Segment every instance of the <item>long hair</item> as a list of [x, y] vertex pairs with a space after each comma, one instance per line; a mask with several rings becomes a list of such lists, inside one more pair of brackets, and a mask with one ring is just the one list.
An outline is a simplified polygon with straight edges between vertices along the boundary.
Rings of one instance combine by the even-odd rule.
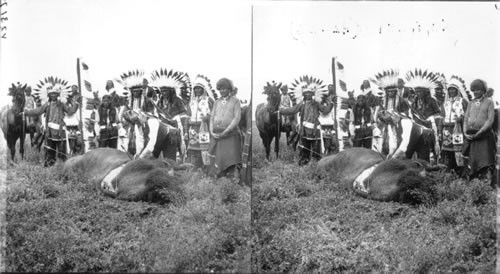
[[[109, 119], [111, 123], [113, 123], [117, 122], [116, 119], [116, 109], [110, 101], [108, 107], [105, 107], [104, 104], [101, 103], [98, 110], [99, 112], [100, 121], [98, 121], [99, 123], [102, 121], [106, 122], [108, 118], [108, 113], [109, 115]], [[107, 111], [109, 108], [109, 112]]]
[[366, 122], [370, 122], [371, 118], [371, 109], [368, 105], [366, 101], [366, 98], [364, 99], [365, 101], [363, 105], [361, 105], [359, 98], [358, 99], [354, 105], [353, 108], [354, 119], [356, 123], [357, 121], [361, 122], [363, 117]]

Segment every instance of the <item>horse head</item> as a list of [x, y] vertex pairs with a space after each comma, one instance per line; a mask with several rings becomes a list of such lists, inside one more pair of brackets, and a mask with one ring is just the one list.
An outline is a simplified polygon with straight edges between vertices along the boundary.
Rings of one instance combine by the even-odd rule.
[[10, 89], [9, 87], [9, 95], [13, 97], [13, 111], [17, 114], [23, 111], [24, 110], [25, 102], [25, 92], [27, 88], [27, 84], [21, 85], [19, 82], [16, 86], [14, 83]]
[[267, 95], [267, 102], [268, 102], [267, 106], [267, 110], [272, 113], [273, 112], [277, 112], [281, 101], [281, 97], [280, 90], [282, 84], [281, 83], [277, 83], [273, 81], [270, 85], [269, 81], [265, 87], [264, 86], [264, 90], [263, 94]]

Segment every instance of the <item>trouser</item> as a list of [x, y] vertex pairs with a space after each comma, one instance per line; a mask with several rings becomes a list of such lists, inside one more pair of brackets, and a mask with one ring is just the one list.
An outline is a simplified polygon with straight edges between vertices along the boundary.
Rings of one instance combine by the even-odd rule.
[[311, 158], [311, 154], [314, 159], [319, 160], [321, 159], [321, 145], [320, 140], [314, 139], [312, 139], [302, 138], [301, 143], [302, 143], [302, 147], [300, 152], [299, 161], [299, 166], [305, 165], [309, 162]]
[[131, 155], [140, 155], [140, 154], [144, 148], [145, 143], [144, 145], [145, 140], [144, 137], [144, 133], [142, 127], [136, 125], [132, 125], [132, 126], [129, 130], [129, 136], [128, 141], [129, 139], [128, 146], [128, 150]]
[[358, 128], [360, 129], [355, 129], [355, 131], [353, 143], [353, 147], [362, 147], [370, 149], [372, 148], [372, 142], [373, 136], [372, 129], [370, 128]]
[[338, 152], [338, 148], [336, 144], [336, 136], [331, 136], [333, 137], [323, 138], [323, 139], [325, 150], [325, 154], [332, 154]]
[[116, 149], [117, 148], [118, 138], [109, 138], [105, 139], [99, 140], [99, 147], [107, 147]]
[[47, 139], [46, 142], [47, 147], [45, 157], [45, 162], [44, 166], [46, 167], [54, 165], [56, 161], [56, 157], [62, 160], [63, 161], [66, 159], [65, 154], [65, 145], [66, 145], [64, 140], [57, 140]]
[[163, 156], [164, 158], [168, 158], [175, 161], [178, 159], [176, 159], [177, 153], [177, 145], [167, 145], [169, 146], [165, 146], [162, 150]]

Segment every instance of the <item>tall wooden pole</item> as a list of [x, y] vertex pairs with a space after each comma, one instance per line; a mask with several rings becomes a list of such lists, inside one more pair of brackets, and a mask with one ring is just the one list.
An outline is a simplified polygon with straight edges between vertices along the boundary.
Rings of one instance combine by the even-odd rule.
[[79, 122], [79, 126], [81, 134], [83, 144], [82, 145], [84, 146], [83, 149], [84, 153], [88, 148], [85, 147], [87, 145], [85, 141], [86, 136], [85, 136], [84, 132], [83, 123], [83, 107], [86, 107], [83, 105], [84, 101], [82, 96], [81, 81], [80, 62], [80, 58], [77, 58], [77, 75], [78, 87], [79, 97], [81, 101], [81, 103], [79, 109], [79, 118], [80, 116]]
[[497, 130], [497, 141], [496, 146], [497, 144], [496, 155], [496, 163], [495, 167], [496, 171], [496, 175], [494, 179], [496, 181], [495, 183], [498, 188], [500, 184], [500, 108], [496, 108], [495, 111], [497, 126], [496, 124]]
[[337, 105], [339, 102], [340, 98], [337, 97], [336, 73], [336, 60], [334, 56], [332, 59], [332, 63], [331, 67], [332, 71], [332, 78], [333, 90], [334, 90], [332, 98], [334, 102], [333, 106], [334, 116], [334, 122], [335, 136], [333, 141], [335, 142], [336, 146], [336, 151], [334, 152], [339, 152], [340, 147], [339, 146], [339, 132], [337, 114]]

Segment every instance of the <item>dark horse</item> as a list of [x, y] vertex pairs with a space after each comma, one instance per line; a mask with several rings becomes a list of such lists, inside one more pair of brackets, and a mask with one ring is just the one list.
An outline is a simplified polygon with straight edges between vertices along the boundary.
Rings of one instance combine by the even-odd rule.
[[266, 151], [266, 158], [269, 159], [272, 140], [275, 139], [275, 149], [276, 157], [278, 157], [279, 149], [279, 141], [281, 136], [281, 132], [286, 132], [288, 143], [291, 129], [290, 127], [285, 127], [281, 117], [279, 115], [279, 107], [281, 100], [280, 90], [281, 84], [277, 84], [273, 82], [273, 84], [266, 83], [263, 94], [267, 94], [267, 103], [261, 103], [256, 108], [256, 122], [258, 130]]
[[[42, 123], [41, 116], [32, 116], [30, 117], [26, 117], [26, 128], [25, 132], [30, 135], [31, 146], [37, 148], [38, 152], [40, 152], [44, 139], [44, 133], [42, 129]], [[40, 106], [40, 102], [39, 99], [35, 99], [35, 104], [34, 106], [35, 108]]]
[[13, 104], [2, 107], [0, 111], [0, 124], [5, 137], [7, 141], [7, 145], [10, 151], [11, 155], [11, 160], [14, 161], [15, 155], [15, 149], [16, 143], [19, 138], [20, 141], [20, 146], [19, 151], [21, 155], [21, 159], [24, 159], [24, 145], [26, 133], [26, 124], [25, 117], [21, 114], [24, 112], [25, 100], [25, 92], [27, 85], [21, 86], [20, 84], [16, 85], [12, 84], [12, 86], [9, 90], [9, 96], [13, 96]]

